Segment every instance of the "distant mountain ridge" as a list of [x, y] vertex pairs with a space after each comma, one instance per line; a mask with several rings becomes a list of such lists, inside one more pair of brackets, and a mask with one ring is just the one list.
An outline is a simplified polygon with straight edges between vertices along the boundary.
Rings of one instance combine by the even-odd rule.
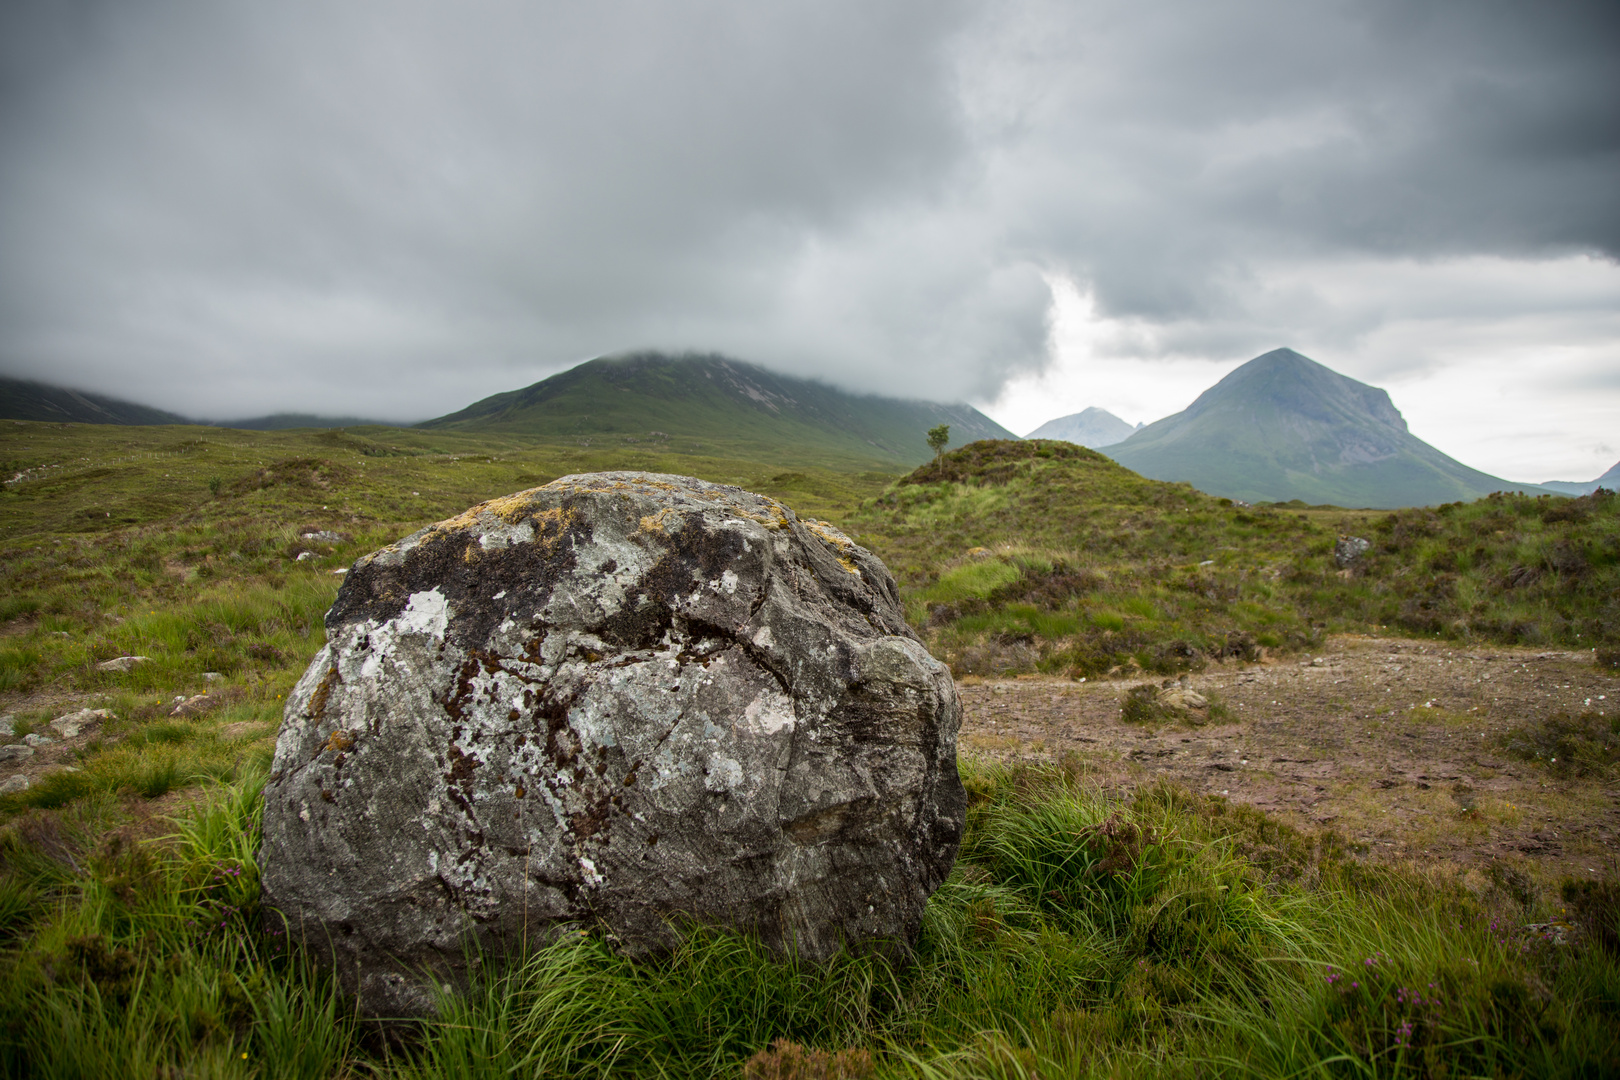
[[1096, 407], [1088, 407], [1079, 412], [1048, 421], [1027, 435], [1026, 439], [1056, 439], [1095, 449], [1120, 443], [1144, 425], [1138, 424], [1134, 427], [1106, 410]]
[[304, 428], [342, 428], [366, 426], [407, 426], [388, 421], [351, 416], [324, 416], [300, 413], [277, 413], [259, 417], [205, 422], [211, 426], [245, 430], [277, 431]]
[[1344, 376], [1288, 348], [1260, 355], [1227, 375], [1184, 411], [1149, 425], [1108, 450], [1113, 459], [1154, 480], [1187, 481], [1207, 493], [1252, 501], [1302, 500], [1313, 504], [1389, 508], [1469, 501], [1499, 490], [1544, 494], [1539, 486], [1507, 481], [1465, 466], [1414, 436], [1385, 391]]
[[100, 394], [56, 386], [36, 381], [0, 376], [0, 419], [70, 423], [115, 424], [138, 426], [193, 423], [177, 414]]
[[389, 422], [349, 416], [329, 417], [299, 413], [280, 413], [254, 418], [221, 421], [201, 420], [101, 394], [77, 390], [36, 381], [0, 376], [0, 419], [140, 426], [165, 425], [195, 425], [251, 430], [286, 430], [298, 428], [328, 428], [385, 424]]
[[853, 394], [816, 381], [779, 374], [754, 364], [719, 355], [640, 352], [591, 360], [522, 389], [493, 395], [458, 411], [417, 425], [421, 428], [493, 432], [559, 438], [680, 438], [743, 443], [764, 454], [791, 446], [889, 465], [915, 466], [931, 457], [925, 432], [942, 423], [950, 426], [951, 446], [987, 438], [1017, 438], [971, 406]]
[[1610, 491], [1620, 490], [1620, 462], [1616, 464], [1598, 478], [1589, 482], [1545, 481], [1539, 486], [1564, 494], [1574, 496], [1583, 496], [1591, 493], [1600, 487]]

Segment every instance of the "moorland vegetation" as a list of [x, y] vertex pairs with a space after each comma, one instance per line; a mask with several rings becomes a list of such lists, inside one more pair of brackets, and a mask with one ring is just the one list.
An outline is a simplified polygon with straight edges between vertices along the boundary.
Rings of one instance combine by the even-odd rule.
[[[1566, 501], [1509, 496], [1430, 510], [1363, 513], [1318, 506], [1242, 506], [1136, 476], [1097, 454], [1062, 443], [976, 443], [901, 477], [757, 455], [743, 445], [545, 443], [512, 435], [392, 429], [275, 433], [8, 423], [0, 426], [0, 593], [0, 698], [19, 737], [84, 704], [110, 710], [100, 729], [24, 791], [0, 797], [0, 1066], [18, 1077], [739, 1076], [751, 1077], [1204, 1075], [1485, 1076], [1601, 1075], [1620, 1067], [1620, 882], [1613, 876], [1555, 887], [1471, 890], [1443, 874], [1369, 862], [1328, 832], [1302, 833], [1256, 811], [1161, 784], [1124, 796], [1094, 788], [1077, 768], [962, 762], [972, 804], [961, 862], [933, 901], [911, 964], [858, 956], [820, 967], [773, 959], [747, 940], [706, 934], [653, 963], [620, 960], [587, 932], [543, 941], [400, 1043], [363, 1027], [257, 906], [258, 801], [283, 697], [323, 641], [321, 617], [354, 557], [478, 501], [577, 471], [638, 467], [742, 484], [841, 525], [889, 562], [918, 631], [963, 675], [1039, 671], [1073, 677], [1167, 671], [1308, 647], [1345, 629], [1591, 649], [1610, 662], [1620, 638], [1620, 506], [1607, 494]], [[1345, 574], [1332, 561], [1339, 533], [1367, 536], [1373, 548]], [[1527, 731], [1533, 749], [1575, 735]], [[123, 672], [99, 665], [129, 655], [149, 657]]]
[[[1607, 659], [1620, 639], [1620, 497], [1606, 491], [1575, 499], [1499, 494], [1472, 503], [1389, 511], [1355, 511], [1295, 503], [1248, 505], [1203, 494], [1190, 486], [1146, 480], [1099, 453], [1061, 441], [986, 441], [970, 444], [910, 473], [848, 514], [844, 526], [883, 557], [902, 585], [910, 620], [961, 676], [1039, 671], [1079, 676], [1180, 671], [1233, 657], [1253, 659], [1259, 649], [1309, 650], [1329, 633], [1390, 631], [1443, 638], [1602, 650]], [[1348, 533], [1370, 540], [1368, 552], [1344, 568], [1334, 560], [1336, 541]]]

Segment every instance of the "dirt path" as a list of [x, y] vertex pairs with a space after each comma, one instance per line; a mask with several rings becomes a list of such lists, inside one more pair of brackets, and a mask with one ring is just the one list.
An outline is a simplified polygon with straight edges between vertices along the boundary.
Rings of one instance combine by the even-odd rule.
[[1378, 856], [1479, 866], [1492, 860], [1529, 858], [1551, 874], [1592, 875], [1613, 864], [1620, 849], [1620, 787], [1613, 781], [1558, 781], [1545, 767], [1502, 755], [1494, 739], [1505, 729], [1555, 713], [1620, 710], [1620, 674], [1596, 668], [1589, 653], [1451, 647], [1431, 642], [1342, 636], [1308, 659], [1241, 665], [1231, 663], [1191, 676], [1191, 686], [1225, 706], [1228, 721], [1201, 726], [1124, 724], [1119, 704], [1130, 682], [1081, 683], [1042, 677], [964, 682], [963, 752], [1002, 760], [1055, 761], [1071, 753], [1102, 785], [1127, 791], [1165, 775], [1196, 791], [1255, 806], [1300, 827], [1330, 827]]

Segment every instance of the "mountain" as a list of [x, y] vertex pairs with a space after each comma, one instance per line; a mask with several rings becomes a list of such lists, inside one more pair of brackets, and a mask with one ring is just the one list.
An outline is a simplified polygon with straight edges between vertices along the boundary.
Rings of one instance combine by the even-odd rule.
[[1108, 446], [1121, 442], [1143, 426], [1139, 424], [1134, 427], [1105, 410], [1089, 406], [1080, 412], [1048, 421], [1025, 437], [1029, 439], [1052, 439], [1066, 441], [1094, 449]]
[[142, 425], [185, 424], [193, 422], [184, 417], [158, 409], [98, 394], [79, 391], [38, 382], [0, 376], [0, 419], [101, 424]]
[[592, 360], [523, 389], [490, 396], [459, 411], [418, 425], [422, 428], [603, 441], [680, 438], [688, 448], [719, 444], [769, 460], [811, 455], [835, 457], [848, 464], [913, 466], [931, 457], [925, 433], [938, 424], [949, 424], [952, 446], [987, 438], [1017, 438], [972, 407], [852, 394], [818, 382], [778, 374], [752, 364], [712, 354], [675, 356], [645, 352]]
[[1582, 496], [1590, 493], [1601, 487], [1611, 491], [1620, 490], [1620, 463], [1618, 463], [1594, 481], [1586, 482], [1551, 481], [1543, 482], [1540, 486], [1559, 493], [1574, 496]]
[[1153, 479], [1187, 481], [1207, 493], [1252, 501], [1302, 500], [1313, 504], [1389, 508], [1472, 500], [1500, 489], [1545, 494], [1541, 487], [1511, 482], [1468, 468], [1412, 435], [1385, 391], [1346, 377], [1285, 347], [1259, 356], [1227, 375], [1182, 412], [1151, 424], [1109, 449], [1109, 455], [1127, 467]]
[[261, 417], [213, 422], [210, 426], [246, 430], [278, 431], [305, 428], [322, 429], [355, 427], [371, 425], [392, 426], [392, 422], [351, 416], [326, 416], [298, 413], [279, 413]]

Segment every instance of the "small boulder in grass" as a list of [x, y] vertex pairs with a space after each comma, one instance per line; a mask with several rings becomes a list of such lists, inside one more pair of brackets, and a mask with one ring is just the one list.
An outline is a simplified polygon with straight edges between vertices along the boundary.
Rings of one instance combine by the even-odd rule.
[[0, 715], [0, 737], [13, 737], [15, 734], [15, 716], [11, 714]]
[[575, 475], [471, 509], [357, 561], [326, 618], [327, 641], [288, 700], [266, 791], [260, 857], [264, 904], [375, 1018], [432, 1015], [439, 987], [464, 985], [482, 961], [577, 927], [593, 927], [619, 952], [642, 956], [672, 949], [694, 925], [737, 929], [811, 962], [847, 949], [909, 952], [929, 896], [951, 871], [966, 809], [954, 751], [961, 708], [950, 675], [907, 626], [893, 579], [877, 558], [828, 524], [800, 519], [774, 499], [690, 478], [641, 473]]
[[31, 747], [39, 748], [55, 744], [57, 740], [51, 738], [41, 733], [32, 733], [24, 737], [24, 744]]
[[85, 708], [72, 713], [66, 714], [51, 721], [48, 726], [64, 739], [76, 738], [98, 727], [102, 723], [112, 718], [111, 710]]
[[0, 796], [21, 793], [29, 788], [30, 782], [26, 776], [16, 774], [0, 782]]
[[0, 762], [20, 761], [33, 756], [36, 752], [35, 748], [22, 743], [0, 746]]
[[1351, 568], [1360, 561], [1371, 546], [1369, 541], [1361, 537], [1342, 535], [1335, 542], [1334, 557], [1335, 565], [1342, 570]]
[[1184, 677], [1180, 680], [1165, 680], [1161, 687], [1146, 683], [1130, 687], [1122, 701], [1121, 718], [1128, 723], [1178, 722], [1199, 725], [1207, 721], [1209, 701], [1205, 696], [1191, 689]]
[[150, 658], [145, 656], [122, 656], [102, 662], [97, 665], [98, 670], [109, 672], [129, 672], [141, 663], [148, 662]]
[[202, 715], [217, 707], [221, 702], [221, 698], [213, 694], [202, 694], [189, 697], [179, 703], [169, 714], [173, 717], [194, 717]]

